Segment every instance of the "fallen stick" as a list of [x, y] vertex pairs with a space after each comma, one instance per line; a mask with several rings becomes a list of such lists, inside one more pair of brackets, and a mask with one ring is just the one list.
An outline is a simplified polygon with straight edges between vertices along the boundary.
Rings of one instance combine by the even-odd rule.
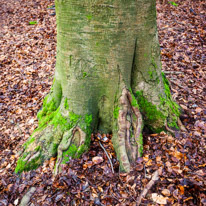
[[161, 167], [160, 169], [155, 171], [152, 176], [152, 178], [148, 183], [140, 195], [137, 200], [137, 206], [139, 206], [141, 204], [142, 198], [144, 198], [147, 194], [150, 189], [155, 183], [159, 178], [159, 173], [161, 173], [162, 169]]
[[114, 173], [114, 170], [112, 162], [106, 150], [103, 145], [102, 145], [100, 141], [99, 140], [99, 144], [105, 153], [110, 163], [111, 167], [112, 173]]
[[184, 72], [176, 71], [162, 71], [166, 74], [182, 74]]
[[183, 89], [184, 89], [186, 88], [176, 82], [170, 79], [170, 81], [169, 79], [170, 83], [172, 83], [179, 87]]

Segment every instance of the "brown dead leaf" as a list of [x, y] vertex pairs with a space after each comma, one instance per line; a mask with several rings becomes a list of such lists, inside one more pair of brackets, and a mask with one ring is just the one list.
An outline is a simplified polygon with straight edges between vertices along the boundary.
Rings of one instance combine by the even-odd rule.
[[181, 195], [185, 195], [183, 194], [185, 193], [184, 186], [180, 185], [178, 185], [180, 192]]
[[92, 158], [92, 162], [95, 164], [99, 164], [103, 162], [103, 158], [99, 156], [94, 157]]

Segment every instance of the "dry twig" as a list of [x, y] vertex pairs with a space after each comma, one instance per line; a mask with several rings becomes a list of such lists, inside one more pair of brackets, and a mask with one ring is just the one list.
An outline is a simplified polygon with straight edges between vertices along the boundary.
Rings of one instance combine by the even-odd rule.
[[150, 189], [155, 183], [159, 178], [159, 173], [161, 173], [162, 168], [160, 168], [160, 172], [159, 170], [157, 170], [153, 173], [152, 178], [146, 186], [140, 195], [137, 200], [137, 206], [139, 206], [141, 203], [142, 198], [144, 198], [147, 194]]
[[102, 145], [100, 141], [99, 140], [99, 144], [104, 151], [110, 163], [112, 171], [113, 174], [114, 172], [114, 170], [112, 162], [106, 150], [103, 145]]

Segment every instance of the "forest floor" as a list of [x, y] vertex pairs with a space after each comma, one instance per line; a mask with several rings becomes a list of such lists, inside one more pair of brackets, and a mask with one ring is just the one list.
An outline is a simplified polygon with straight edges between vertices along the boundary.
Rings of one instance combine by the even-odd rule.
[[[26, 172], [19, 175], [14, 174], [19, 149], [37, 126], [37, 120], [36, 115], [42, 104], [42, 100], [49, 91], [52, 83], [55, 65], [56, 31], [54, 0], [18, 0], [7, 0], [0, 3], [0, 112], [0, 206], [6, 206], [19, 205], [23, 196], [28, 197], [28, 205], [131, 205], [138, 205], [138, 198], [153, 176], [155, 171], [159, 173], [159, 178], [141, 199], [142, 205], [206, 205], [206, 89], [205, 85], [206, 47], [205, 43], [206, 29], [206, 18], [205, 14], [206, 6], [204, 0], [184, 0], [173, 2], [157, 3], [159, 35], [161, 48], [163, 69], [171, 84], [172, 97], [177, 101], [184, 111], [181, 118], [188, 132], [176, 132], [174, 136], [165, 133], [157, 134], [144, 134], [144, 152], [143, 157], [139, 159], [129, 174], [119, 173], [117, 162], [110, 138], [98, 139], [94, 135], [90, 150], [80, 159], [72, 160], [63, 168], [62, 173], [55, 177], [52, 174], [55, 158], [51, 159], [35, 171]], [[105, 153], [100, 145], [99, 140], [111, 158], [115, 173], [112, 173], [111, 166]]]

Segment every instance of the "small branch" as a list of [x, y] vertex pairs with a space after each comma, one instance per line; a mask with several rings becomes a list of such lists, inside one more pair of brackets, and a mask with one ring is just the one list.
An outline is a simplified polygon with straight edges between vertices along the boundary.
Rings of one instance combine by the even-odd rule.
[[[141, 203], [142, 198], [144, 198], [147, 194], [148, 192], [155, 183], [159, 178], [159, 173], [162, 173], [157, 170], [153, 173], [152, 178], [146, 186], [140, 195], [137, 200], [137, 206], [139, 206]], [[159, 169], [162, 170], [162, 168]]]
[[102, 145], [100, 141], [99, 140], [99, 144], [105, 153], [110, 163], [112, 171], [113, 174], [114, 172], [114, 170], [112, 162], [106, 150], [103, 145]]
[[182, 86], [176, 82], [172, 80], [169, 80], [170, 82], [183, 89], [184, 89], [186, 88]]
[[182, 74], [184, 72], [176, 71], [162, 71], [166, 74]]

